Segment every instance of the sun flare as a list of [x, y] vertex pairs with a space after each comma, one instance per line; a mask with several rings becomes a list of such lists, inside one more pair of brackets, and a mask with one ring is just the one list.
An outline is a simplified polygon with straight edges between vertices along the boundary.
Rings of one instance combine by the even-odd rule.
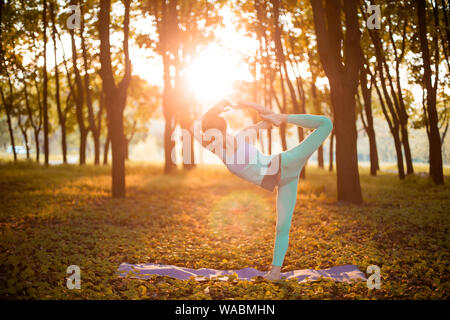
[[217, 45], [211, 44], [196, 57], [187, 68], [186, 72], [189, 89], [193, 91], [196, 97], [201, 104], [207, 104], [230, 96], [233, 92], [233, 83], [237, 80], [241, 80], [247, 77], [248, 70], [238, 59], [229, 52], [221, 48]]

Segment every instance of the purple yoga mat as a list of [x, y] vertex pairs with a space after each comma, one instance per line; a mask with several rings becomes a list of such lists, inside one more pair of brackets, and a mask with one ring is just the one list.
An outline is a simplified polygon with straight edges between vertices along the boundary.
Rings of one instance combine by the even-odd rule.
[[[134, 277], [142, 279], [149, 279], [154, 275], [167, 276], [183, 280], [187, 280], [192, 276], [197, 280], [209, 279], [214, 278], [221, 280], [226, 280], [228, 275], [236, 273], [241, 280], [250, 280], [254, 277], [259, 276], [263, 276], [266, 272], [259, 271], [253, 268], [249, 268], [228, 270], [218, 270], [205, 268], [195, 269], [174, 266], [172, 265], [154, 264], [150, 263], [146, 264], [135, 264], [121, 263], [118, 269], [119, 276], [125, 277], [131, 271], [135, 272]], [[285, 277], [288, 279], [296, 279], [300, 282], [313, 281], [317, 280], [321, 277], [333, 279], [338, 282], [349, 282], [353, 280], [366, 280], [365, 274], [358, 269], [355, 265], [342, 265], [326, 269], [316, 270], [311, 269], [297, 270], [281, 273], [281, 278]]]

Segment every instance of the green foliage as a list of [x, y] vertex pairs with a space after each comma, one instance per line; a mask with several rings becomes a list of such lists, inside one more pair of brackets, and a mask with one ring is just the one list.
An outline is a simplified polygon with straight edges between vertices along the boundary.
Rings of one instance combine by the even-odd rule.
[[[394, 174], [383, 174], [378, 177], [370, 177], [366, 169], [361, 169], [361, 180], [365, 203], [361, 206], [336, 204], [335, 175], [309, 167], [306, 181], [300, 181], [299, 198], [293, 219], [289, 247], [283, 271], [307, 268], [323, 268], [352, 263], [365, 273], [368, 265], [375, 264], [381, 267], [381, 290], [368, 290], [364, 281], [349, 284], [323, 280], [306, 283], [294, 281], [269, 282], [260, 278], [250, 282], [238, 280], [233, 276], [226, 281], [183, 281], [157, 275], [148, 280], [117, 277], [116, 272], [120, 263], [161, 263], [194, 268], [238, 269], [248, 267], [266, 271], [271, 262], [275, 228], [274, 194], [245, 183], [221, 169], [205, 166], [191, 171], [163, 175], [161, 167], [129, 165], [127, 169], [127, 199], [110, 199], [110, 167], [76, 166], [64, 165], [45, 168], [29, 162], [16, 164], [0, 164], [0, 195], [2, 203], [0, 211], [0, 297], [6, 299], [404, 299], [449, 299], [449, 185], [436, 187], [426, 179], [414, 175], [400, 182]], [[81, 267], [81, 290], [66, 289], [66, 268], [73, 263]]]

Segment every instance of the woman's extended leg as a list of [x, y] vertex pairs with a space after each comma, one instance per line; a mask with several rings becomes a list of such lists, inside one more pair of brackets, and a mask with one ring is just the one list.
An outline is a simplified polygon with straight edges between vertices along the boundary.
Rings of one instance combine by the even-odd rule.
[[295, 115], [284, 115], [284, 121], [298, 125], [307, 128], [316, 128], [316, 130], [312, 133], [300, 144], [282, 153], [281, 158], [281, 176], [277, 196], [277, 219], [276, 234], [273, 258], [272, 269], [265, 277], [269, 279], [279, 279], [279, 275], [289, 243], [289, 233], [294, 209], [296, 202], [299, 174], [307, 160], [329, 135], [332, 129], [332, 124], [328, 117], [322, 116], [297, 114]]
[[276, 235], [273, 256], [273, 261], [272, 265], [281, 267], [288, 247], [289, 237], [289, 233], [297, 196], [298, 179], [292, 179], [292, 181], [283, 185], [278, 187], [277, 194], [277, 200], [276, 204], [277, 214]]
[[283, 161], [282, 166], [285, 172], [281, 174], [281, 184], [292, 179], [297, 175], [297, 171], [301, 171], [304, 165], [309, 158], [319, 147], [329, 135], [333, 127], [331, 120], [327, 117], [318, 115], [298, 114], [290, 114], [285, 116], [285, 121], [304, 128], [313, 128], [315, 129], [307, 138], [297, 145], [282, 153], [282, 157]]
[[261, 114], [262, 118], [269, 121], [278, 126], [282, 123], [290, 123], [305, 128], [313, 128], [315, 129], [306, 139], [296, 146], [282, 153], [282, 162], [281, 166], [282, 170], [281, 175], [280, 184], [284, 184], [293, 179], [302, 168], [308, 159], [316, 149], [320, 146], [330, 133], [333, 127], [331, 120], [328, 117], [320, 115], [298, 114], [276, 114], [265, 115]]

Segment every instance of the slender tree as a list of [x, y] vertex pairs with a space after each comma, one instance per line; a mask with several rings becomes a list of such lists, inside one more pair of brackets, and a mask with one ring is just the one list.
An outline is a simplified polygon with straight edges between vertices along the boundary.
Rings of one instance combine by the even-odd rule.
[[17, 124], [22, 134], [24, 145], [25, 143], [26, 153], [26, 158], [30, 160], [30, 148], [28, 138], [28, 134], [29, 122], [26, 118], [24, 123], [22, 118], [23, 114], [22, 113], [23, 111], [21, 107], [17, 110], [17, 116], [16, 114], [17, 120]]
[[30, 99], [28, 92], [27, 80], [24, 76], [23, 83], [24, 86], [23, 91], [25, 99], [25, 104], [28, 116], [31, 126], [33, 129], [35, 145], [36, 153], [36, 162], [38, 162], [39, 164], [40, 150], [39, 135], [41, 131], [42, 127], [42, 107], [40, 101], [39, 94], [38, 90], [36, 94], [37, 106], [37, 110], [31, 106]]
[[[430, 51], [428, 45], [427, 31], [426, 14], [426, 2], [423, 0], [416, 0], [419, 32], [420, 46], [422, 52], [423, 70], [423, 78], [424, 86], [426, 89], [426, 111], [428, 122], [429, 154], [430, 169], [430, 174], [435, 184], [444, 184], [443, 168], [440, 135], [438, 127], [438, 117], [436, 107], [436, 95], [439, 70], [438, 72], [439, 59], [435, 59], [435, 65], [436, 69], [435, 76], [435, 81], [432, 85], [432, 77]], [[432, 35], [434, 41], [437, 41], [437, 34]]]
[[[70, 31], [72, 54], [72, 60], [73, 72], [75, 76], [75, 84], [73, 94], [75, 103], [76, 111], [76, 115], [80, 137], [79, 152], [79, 164], [83, 166], [86, 162], [86, 152], [87, 136], [89, 131], [89, 127], [85, 124], [85, 113], [84, 109], [85, 101], [85, 97], [83, 84], [80, 72], [78, 65], [78, 50], [76, 46], [75, 35], [75, 30], [70, 28], [69, 33]], [[72, 5], [76, 5], [78, 1], [74, 0], [70, 0]]]
[[44, 61], [43, 74], [43, 115], [44, 123], [43, 121], [44, 129], [44, 149], [45, 165], [49, 165], [49, 132], [48, 97], [48, 84], [47, 61], [47, 56], [46, 52], [47, 46], [47, 1], [43, 0], [43, 17], [42, 15], [43, 23], [43, 39], [44, 43], [43, 54]]
[[[360, 109], [361, 119], [366, 133], [368, 137], [369, 142], [370, 158], [370, 171], [372, 176], [376, 176], [377, 172], [379, 169], [379, 164], [377, 148], [373, 117], [372, 110], [372, 85], [374, 80], [372, 78], [369, 82], [369, 86], [368, 87], [367, 74], [367, 69], [363, 66], [360, 71], [360, 85], [363, 98], [363, 105]], [[358, 94], [358, 102], [360, 100]]]
[[[282, 38], [282, 32], [279, 19], [280, 13], [280, 8], [281, 0], [271, 0], [272, 6], [272, 13], [274, 30], [273, 33], [273, 37], [275, 46], [276, 56], [279, 63], [284, 73], [284, 78], [286, 82], [291, 98], [292, 106], [293, 104], [294, 113], [305, 113], [305, 107], [303, 102], [300, 106], [299, 100], [298, 102], [294, 86], [290, 80], [287, 65], [286, 58], [283, 45], [281, 40]], [[304, 135], [303, 128], [298, 127], [298, 138], [300, 143], [304, 139]], [[301, 99], [304, 103], [304, 95], [303, 87], [301, 83], [297, 83]], [[306, 168], [303, 168], [299, 178], [305, 179], [306, 175]]]
[[[9, 96], [10, 97], [6, 98], [1, 87], [0, 92], [3, 104], [7, 118], [8, 129], [10, 138], [10, 141], [12, 149], [14, 161], [17, 161], [17, 155], [15, 145], [14, 133], [12, 125], [12, 92], [10, 92]], [[11, 85], [10, 88], [12, 89]]]
[[125, 149], [126, 144], [125, 141], [123, 117], [127, 99], [127, 90], [131, 80], [131, 62], [129, 56], [129, 46], [128, 48], [129, 36], [130, 8], [130, 0], [123, 0], [125, 11], [123, 25], [123, 44], [124, 66], [124, 75], [120, 82], [116, 86], [111, 60], [110, 29], [110, 20], [111, 0], [100, 0], [99, 22], [100, 52], [101, 71], [100, 72], [103, 83], [108, 124], [108, 131], [111, 139], [112, 159], [112, 196], [115, 198], [125, 197], [126, 192], [125, 187], [125, 158], [126, 154]]
[[59, 69], [57, 61], [57, 47], [56, 40], [57, 28], [55, 22], [55, 12], [54, 3], [50, 1], [50, 15], [52, 26], [52, 38], [54, 53], [54, 61], [55, 67], [54, 65], [55, 79], [55, 97], [58, 116], [61, 133], [61, 147], [63, 158], [63, 163], [67, 163], [67, 155], [66, 122], [66, 118], [63, 109], [61, 105], [60, 90]]
[[[339, 0], [329, 0], [324, 3], [320, 0], [311, 0], [318, 47], [322, 65], [330, 83], [331, 98], [334, 110], [334, 128], [336, 136], [336, 155], [338, 200], [346, 201], [358, 204], [362, 202], [362, 196], [358, 169], [356, 139], [356, 105], [355, 96], [358, 84], [358, 76], [361, 63], [360, 50], [360, 32], [358, 22], [357, 10], [358, 0], [343, 0], [343, 8]], [[342, 22], [342, 11], [345, 16], [345, 38], [343, 33]]]
[[100, 144], [101, 122], [101, 113], [103, 109], [99, 108], [99, 113], [97, 116], [97, 120], [94, 112], [93, 103], [93, 96], [91, 88], [91, 79], [89, 74], [90, 66], [90, 62], [88, 57], [87, 46], [85, 38], [85, 28], [84, 9], [82, 5], [80, 8], [81, 17], [80, 18], [80, 28], [81, 50], [81, 54], [83, 63], [84, 71], [84, 90], [85, 98], [87, 109], [87, 117], [89, 126], [88, 131], [92, 133], [93, 140], [94, 144], [94, 164], [97, 165], [100, 163]]
[[[378, 94], [384, 115], [394, 140], [397, 159], [398, 174], [400, 179], [405, 179], [405, 167], [404, 160], [406, 160], [406, 174], [413, 174], [412, 158], [409, 144], [408, 131], [408, 116], [401, 86], [400, 79], [400, 66], [403, 60], [406, 50], [406, 35], [407, 23], [403, 17], [403, 9], [396, 4], [395, 5], [388, 4], [389, 11], [392, 18], [387, 22], [388, 32], [385, 34], [374, 28], [366, 28], [374, 47], [375, 51], [376, 65], [374, 74], [378, 75], [379, 79], [377, 86], [381, 87], [381, 94]], [[367, 57], [362, 57], [365, 61], [367, 72], [370, 72], [369, 55], [366, 51]], [[362, 4], [361, 9], [363, 17], [367, 20], [366, 10]], [[391, 74], [391, 69], [395, 69], [395, 81]], [[394, 35], [400, 39], [400, 41], [394, 41]], [[370, 48], [366, 42], [364, 48], [366, 49]], [[391, 21], [395, 19], [395, 28]], [[390, 56], [394, 58], [389, 61]], [[389, 67], [393, 64], [393, 68]]]

